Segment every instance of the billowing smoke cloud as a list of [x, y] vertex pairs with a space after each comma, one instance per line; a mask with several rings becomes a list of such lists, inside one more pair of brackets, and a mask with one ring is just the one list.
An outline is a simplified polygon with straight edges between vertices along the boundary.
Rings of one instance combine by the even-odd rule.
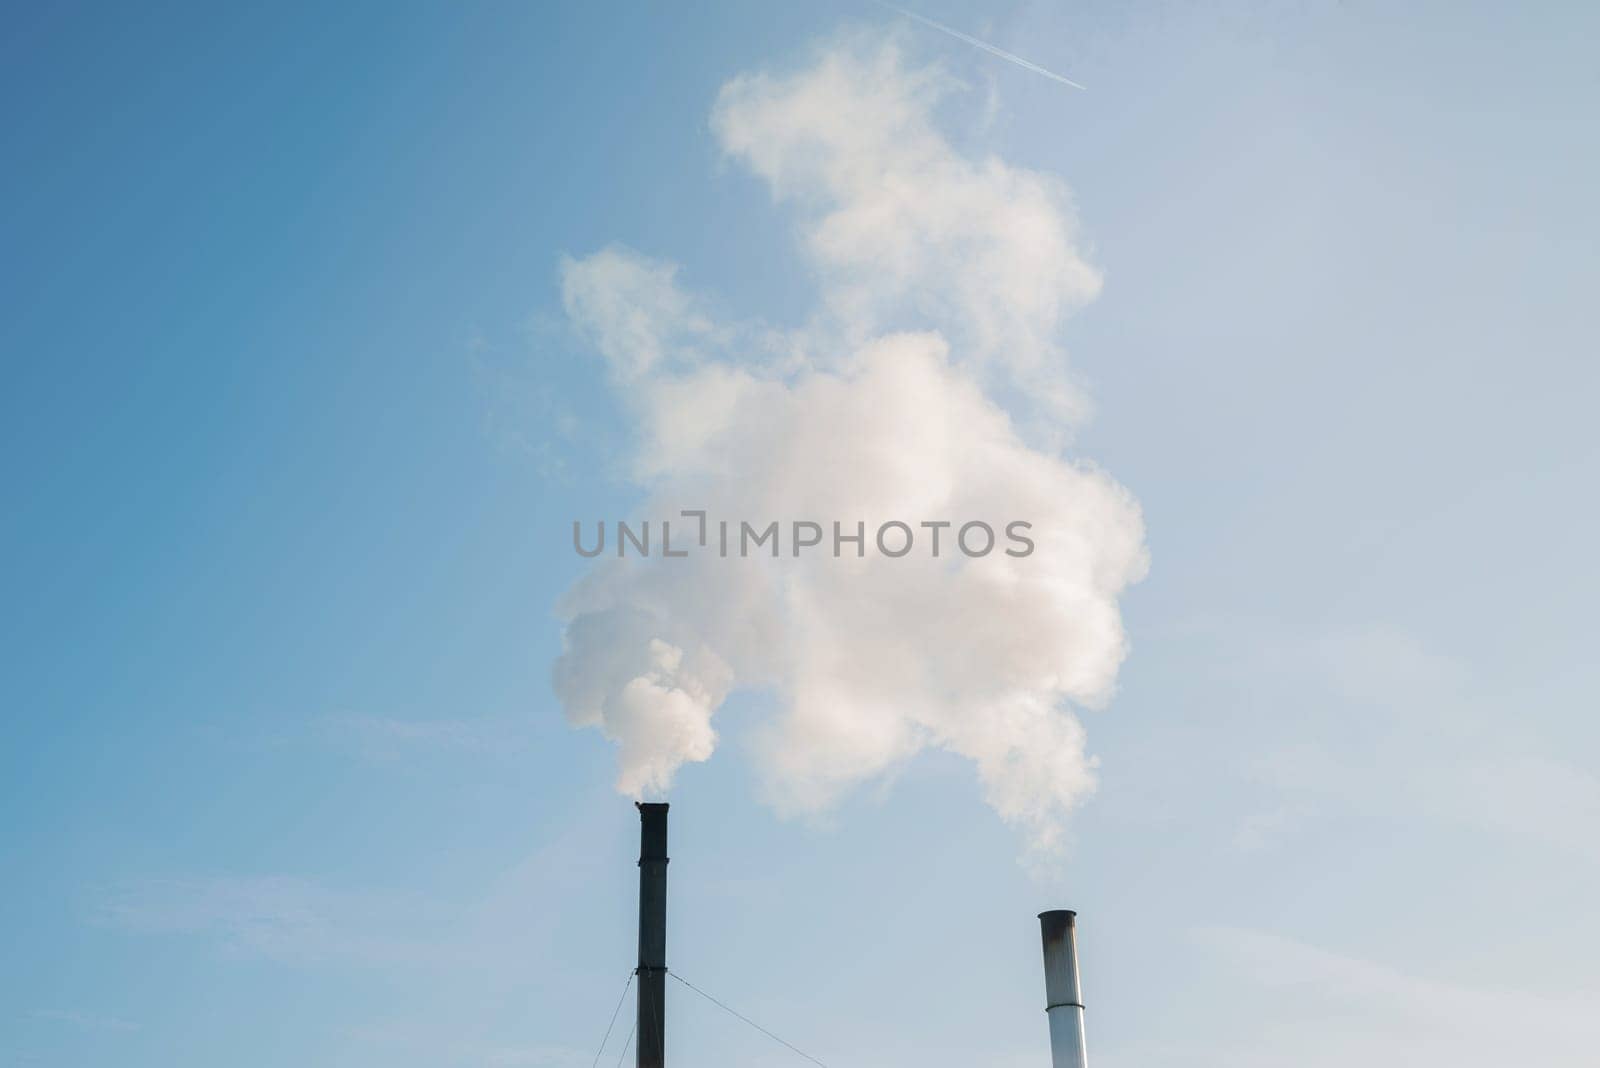
[[[648, 497], [637, 518], [653, 520], [653, 556], [617, 559], [615, 542], [559, 605], [567, 625], [554, 685], [573, 724], [598, 728], [619, 745], [621, 791], [659, 795], [684, 763], [709, 759], [717, 744], [713, 715], [735, 687], [769, 692], [779, 707], [755, 748], [769, 798], [785, 811], [815, 810], [933, 745], [972, 760], [989, 804], [1043, 847], [1057, 840], [1065, 815], [1094, 788], [1094, 765], [1073, 708], [1107, 702], [1127, 648], [1116, 599], [1147, 567], [1140, 512], [1131, 495], [1096, 467], [1061, 455], [1058, 434], [1087, 411], [1056, 340], [1063, 317], [1095, 296], [1101, 279], [1082, 254], [1066, 189], [1052, 177], [957, 151], [935, 125], [935, 107], [953, 84], [936, 70], [909, 65], [892, 39], [836, 42], [798, 74], [740, 76], [720, 91], [711, 125], [728, 157], [758, 175], [798, 221], [799, 246], [818, 279], [818, 310], [793, 330], [719, 320], [678, 283], [674, 266], [617, 246], [562, 265], [567, 315], [606, 363], [611, 382], [638, 422], [631, 472]], [[780, 522], [780, 553], [719, 554], [717, 521]], [[994, 551], [971, 557], [955, 542], [961, 524], [984, 521], [1000, 535]], [[912, 528], [915, 551], [886, 557], [873, 537], [890, 520]], [[794, 555], [795, 521], [816, 522], [822, 543]], [[1016, 520], [1028, 521], [1029, 555], [1002, 533]], [[660, 557], [661, 519], [688, 557]], [[835, 522], [845, 536], [866, 529], [864, 552], [848, 541], [835, 556]], [[707, 513], [707, 546], [700, 548], [698, 520], [682, 510]]]

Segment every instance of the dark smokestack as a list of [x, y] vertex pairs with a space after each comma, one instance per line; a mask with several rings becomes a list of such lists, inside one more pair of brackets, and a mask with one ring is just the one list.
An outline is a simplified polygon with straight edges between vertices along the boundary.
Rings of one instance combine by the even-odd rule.
[[1054, 910], [1039, 914], [1042, 935], [1047, 1001], [1053, 1068], [1087, 1068], [1084, 1027], [1084, 1010], [1078, 969], [1075, 939], [1075, 912], [1068, 910]]
[[666, 962], [665, 956], [666, 938], [667, 815], [669, 806], [665, 803], [637, 803], [641, 818], [641, 836], [637, 986], [636, 1068], [664, 1068], [664, 1026]]

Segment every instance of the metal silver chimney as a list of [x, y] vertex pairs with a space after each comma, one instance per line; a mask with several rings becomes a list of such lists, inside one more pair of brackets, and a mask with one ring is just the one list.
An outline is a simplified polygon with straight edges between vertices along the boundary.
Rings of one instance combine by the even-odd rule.
[[637, 977], [636, 1068], [664, 1068], [664, 1046], [666, 910], [667, 834], [668, 803], [636, 803], [641, 819], [638, 964]]
[[1083, 1005], [1075, 941], [1075, 912], [1068, 910], [1053, 910], [1039, 914], [1042, 936], [1047, 1004], [1053, 1068], [1087, 1068]]

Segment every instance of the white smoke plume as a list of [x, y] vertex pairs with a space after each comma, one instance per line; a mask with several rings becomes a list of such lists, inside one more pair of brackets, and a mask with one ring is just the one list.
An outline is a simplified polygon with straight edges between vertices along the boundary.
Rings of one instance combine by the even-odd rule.
[[[1094, 789], [1095, 766], [1073, 707], [1106, 703], [1127, 650], [1116, 598], [1147, 568], [1140, 511], [1130, 494], [1099, 469], [1060, 453], [1061, 432], [1087, 411], [1057, 340], [1063, 318], [1097, 295], [1101, 278], [1082, 253], [1066, 187], [1050, 176], [959, 152], [937, 128], [934, 111], [955, 84], [936, 69], [909, 64], [892, 38], [836, 41], [796, 74], [739, 76], [720, 90], [711, 125], [727, 157], [758, 175], [797, 220], [799, 245], [817, 280], [820, 306], [809, 322], [789, 330], [718, 320], [677, 283], [674, 266], [617, 246], [562, 264], [563, 301], [571, 321], [604, 360], [612, 383], [638, 421], [631, 473], [647, 496], [635, 519], [652, 519], [653, 556], [617, 559], [615, 541], [558, 607], [567, 624], [554, 687], [574, 725], [597, 727], [619, 747], [621, 791], [660, 795], [684, 763], [709, 759], [717, 745], [713, 716], [733, 688], [770, 692], [779, 708], [755, 749], [769, 798], [785, 811], [818, 810], [932, 745], [973, 760], [988, 803], [1042, 847], [1057, 842], [1066, 815]], [[719, 556], [714, 526], [703, 549], [686, 509], [757, 528], [780, 521], [781, 555]], [[1032, 554], [968, 556], [955, 547], [956, 528], [971, 520], [1031, 523]], [[917, 550], [892, 559], [879, 552], [872, 533], [892, 519], [914, 528]], [[793, 556], [791, 522], [817, 522], [823, 544]], [[867, 548], [832, 554], [832, 523], [851, 533], [863, 521]], [[689, 557], [660, 557], [661, 519]], [[922, 522], [951, 521], [936, 559]], [[1051, 431], [1022, 433], [1011, 412]]]

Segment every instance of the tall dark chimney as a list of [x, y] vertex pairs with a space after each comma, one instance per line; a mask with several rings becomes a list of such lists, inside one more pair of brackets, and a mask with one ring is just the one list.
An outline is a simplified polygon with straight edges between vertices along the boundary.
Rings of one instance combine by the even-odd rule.
[[666, 917], [667, 823], [668, 803], [636, 803], [641, 817], [641, 836], [637, 986], [636, 1068], [664, 1068], [664, 1026], [666, 963]]

